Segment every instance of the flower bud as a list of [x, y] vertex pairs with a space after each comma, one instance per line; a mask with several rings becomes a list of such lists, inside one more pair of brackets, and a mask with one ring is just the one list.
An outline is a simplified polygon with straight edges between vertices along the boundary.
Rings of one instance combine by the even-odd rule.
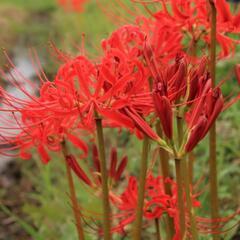
[[67, 163], [77, 176], [84, 182], [88, 185], [90, 186], [92, 185], [91, 181], [83, 170], [78, 163], [76, 159], [73, 155], [68, 155], [66, 158]]
[[204, 116], [200, 116], [195, 126], [191, 129], [189, 138], [188, 139], [187, 144], [185, 146], [185, 151], [187, 152], [191, 152], [192, 150], [203, 137], [203, 134], [208, 122], [206, 117]]
[[173, 131], [172, 132], [173, 118], [172, 109], [170, 101], [166, 96], [161, 96], [159, 92], [154, 92], [153, 95], [153, 100], [157, 115], [160, 119], [162, 126], [164, 132], [166, 136], [170, 139], [172, 139]]

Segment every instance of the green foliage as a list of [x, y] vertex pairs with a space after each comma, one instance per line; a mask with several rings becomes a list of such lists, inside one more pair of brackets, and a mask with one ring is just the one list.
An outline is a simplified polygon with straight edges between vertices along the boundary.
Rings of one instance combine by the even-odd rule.
[[36, 230], [32, 227], [33, 226], [29, 224], [25, 221], [11, 212], [8, 208], [1, 204], [0, 203], [0, 208], [5, 214], [6, 212], [6, 215], [10, 216], [15, 219], [15, 220], [28, 234], [34, 238], [34, 240], [43, 240], [42, 236], [40, 236]]
[[[68, 185], [65, 177], [66, 173], [64, 168], [65, 164], [59, 156], [53, 156], [53, 160], [47, 165], [43, 165], [37, 157], [35, 161], [36, 165], [27, 167], [24, 172], [24, 175], [28, 177], [29, 181], [31, 181], [36, 188], [34, 192], [29, 195], [29, 201], [25, 203], [23, 210], [31, 219], [34, 226], [38, 229], [37, 232], [43, 239], [56, 239], [60, 240], [71, 239], [76, 239], [76, 233], [68, 191]], [[77, 178], [78, 183], [76, 183], [77, 192], [80, 204], [80, 205], [84, 203], [84, 208], [90, 211], [85, 213], [89, 217], [94, 217], [91, 213], [91, 209], [94, 209], [94, 213], [98, 213], [101, 214], [101, 206], [97, 197], [95, 197], [91, 190], [79, 183]], [[90, 236], [86, 239], [92, 239]]]
[[48, 9], [56, 7], [55, 0], [43, 0], [39, 1], [31, 0], [1, 0], [1, 4], [4, 4], [13, 5], [29, 10], [27, 11], [38, 10], [48, 10]]

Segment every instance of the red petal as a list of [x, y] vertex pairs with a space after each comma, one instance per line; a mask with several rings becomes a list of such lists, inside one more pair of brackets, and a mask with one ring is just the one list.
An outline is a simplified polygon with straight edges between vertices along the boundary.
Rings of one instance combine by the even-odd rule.
[[126, 108], [123, 109], [123, 110], [126, 114], [128, 116], [134, 121], [136, 127], [152, 139], [156, 141], [159, 141], [160, 138], [144, 120], [139, 115], [139, 114], [132, 109]]
[[116, 182], [117, 181], [120, 179], [120, 178], [123, 172], [126, 167], [128, 160], [127, 156], [125, 156], [121, 161], [121, 163], [119, 165], [114, 178]]
[[84, 153], [83, 157], [85, 157], [87, 155], [88, 151], [88, 147], [86, 143], [75, 136], [71, 134], [68, 133], [67, 135], [67, 139], [74, 144], [77, 148], [81, 149]]
[[133, 122], [127, 117], [123, 114], [117, 111], [102, 109], [100, 111], [101, 114], [110, 120], [115, 122], [119, 124], [120, 126], [124, 126], [130, 129], [133, 129], [134, 127]]
[[68, 155], [66, 158], [66, 160], [68, 164], [78, 177], [88, 185], [90, 186], [92, 185], [91, 181], [85, 173], [78, 163], [76, 159], [73, 155]]
[[207, 121], [206, 117], [202, 116], [200, 116], [196, 124], [193, 128], [190, 133], [190, 136], [185, 147], [186, 152], [190, 152], [202, 138], [203, 137], [203, 133], [206, 128], [208, 122]]
[[43, 145], [39, 145], [38, 147], [38, 151], [40, 156], [43, 163], [46, 164], [50, 161], [50, 158], [48, 154]]
[[111, 153], [111, 162], [110, 169], [109, 173], [110, 177], [114, 178], [116, 172], [117, 158], [117, 153], [116, 148], [112, 148]]
[[100, 163], [99, 159], [98, 152], [96, 145], [94, 143], [92, 150], [93, 161], [95, 169], [97, 172], [100, 172]]
[[231, 20], [232, 18], [231, 12], [230, 9], [230, 4], [227, 3], [226, 0], [216, 0], [216, 6], [218, 14], [219, 15], [222, 22], [227, 22]]

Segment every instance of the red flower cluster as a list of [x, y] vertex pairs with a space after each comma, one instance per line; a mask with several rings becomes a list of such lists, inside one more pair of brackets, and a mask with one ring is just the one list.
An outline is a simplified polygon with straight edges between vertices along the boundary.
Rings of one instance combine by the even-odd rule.
[[65, 58], [65, 63], [60, 67], [55, 79], [51, 82], [40, 75], [41, 83], [38, 97], [30, 95], [27, 91], [16, 84], [16, 80], [11, 80], [12, 84], [19, 88], [27, 98], [23, 100], [10, 95], [2, 89], [1, 93], [2, 102], [8, 109], [21, 132], [13, 137], [2, 136], [2, 140], [6, 143], [15, 145], [19, 147], [21, 157], [26, 158], [30, 157], [28, 149], [35, 145], [44, 163], [49, 161], [47, 150], [60, 151], [62, 139], [67, 139], [87, 155], [87, 144], [75, 136], [93, 131], [95, 127], [95, 117], [96, 113], [103, 118], [104, 126], [123, 127], [135, 132], [141, 138], [145, 134], [171, 152], [166, 143], [161, 139], [143, 118], [149, 117], [152, 125], [158, 116], [165, 134], [170, 139], [174, 138], [173, 127], [173, 117], [175, 109], [179, 104], [188, 109], [186, 114], [189, 131], [185, 151], [191, 151], [196, 144], [204, 137], [223, 107], [223, 100], [220, 89], [213, 89], [206, 68], [207, 61], [205, 57], [193, 66], [189, 58], [183, 54], [177, 54], [173, 64], [160, 62], [149, 42], [140, 28], [132, 25], [127, 25], [118, 29], [107, 39], [102, 42], [104, 53], [100, 63], [94, 63], [84, 56], [80, 56], [73, 58]]
[[[179, 234], [180, 228], [179, 217], [177, 202], [177, 188], [179, 187], [176, 182], [171, 179], [165, 179], [160, 176], [155, 177], [152, 173], [149, 173], [146, 180], [145, 188], [145, 192], [143, 212], [143, 217], [145, 221], [145, 227], [152, 222], [150, 220], [160, 219], [164, 216], [168, 216], [173, 219], [175, 230], [175, 234], [172, 240], [177, 240], [181, 239]], [[138, 198], [138, 182], [136, 177], [130, 176], [128, 180], [128, 184], [122, 194], [118, 196], [115, 194], [111, 199], [112, 204], [118, 209], [118, 213], [114, 215], [114, 219], [118, 219], [118, 224], [112, 228], [112, 232], [116, 232], [120, 234], [125, 234], [127, 230], [127, 226], [134, 222], [136, 215], [136, 209]], [[201, 217], [196, 217], [198, 231], [203, 234], [208, 234], [212, 232], [221, 233], [223, 226], [231, 219], [239, 213], [239, 211], [234, 214], [228, 217], [219, 219], [211, 220], [207, 218]], [[201, 203], [197, 199], [200, 193], [191, 193], [192, 198], [192, 202], [193, 208], [197, 208], [201, 207]], [[185, 204], [185, 209], [186, 233], [188, 237], [191, 237], [189, 231], [190, 222], [188, 210]], [[172, 195], [165, 193], [164, 188], [164, 184], [169, 184], [171, 188]], [[186, 199], [185, 202], [186, 205]]]
[[[209, 4], [204, 0], [184, 0], [186, 1], [178, 0], [152, 0], [148, 1], [140, 0], [131, 0], [134, 2], [142, 3], [144, 7], [151, 14], [152, 18], [148, 19], [144, 17], [136, 15], [137, 23], [143, 23], [144, 29], [148, 31], [151, 26], [148, 22], [154, 22], [155, 30], [160, 33], [153, 36], [153, 39], [162, 41], [165, 38], [167, 45], [163, 44], [160, 48], [156, 48], [156, 52], [164, 48], [173, 50], [170, 47], [179, 47], [188, 51], [190, 51], [190, 55], [194, 54], [197, 44], [203, 41], [208, 47], [210, 42], [210, 23]], [[219, 52], [219, 58], [227, 57], [230, 53], [234, 53], [235, 49], [235, 45], [239, 43], [238, 37], [234, 38], [229, 36], [229, 33], [236, 35], [240, 33], [240, 12], [235, 15], [231, 14], [229, 3], [225, 0], [215, 0], [214, 3], [218, 13], [217, 20], [217, 40], [221, 48], [221, 52]], [[153, 4], [153, 3], [161, 5], [159, 8], [148, 8], [148, 4]], [[158, 46], [156, 41], [154, 41], [156, 47]]]

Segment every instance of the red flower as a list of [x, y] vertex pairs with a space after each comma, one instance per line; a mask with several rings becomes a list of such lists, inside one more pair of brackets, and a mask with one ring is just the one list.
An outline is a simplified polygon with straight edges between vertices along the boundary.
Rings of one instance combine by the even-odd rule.
[[[73, 135], [83, 130], [82, 124], [79, 121], [79, 109], [75, 105], [75, 97], [67, 82], [62, 85], [56, 81], [54, 82], [49, 82], [45, 76], [38, 75], [41, 82], [40, 89], [40, 96], [35, 96], [35, 92], [29, 92], [15, 78], [23, 79], [23, 84], [31, 84], [30, 80], [26, 79], [15, 69], [15, 75], [9, 77], [2, 71], [2, 75], [7, 78], [12, 85], [21, 93], [19, 97], [11, 95], [2, 89], [1, 92], [2, 99], [1, 100], [5, 112], [5, 116], [9, 119], [8, 124], [3, 123], [3, 127], [6, 131], [2, 132], [3, 136], [0, 143], [12, 145], [12, 149], [19, 149], [20, 158], [29, 159], [32, 155], [28, 152], [32, 147], [36, 147], [43, 163], [47, 163], [50, 159], [47, 151], [61, 151], [61, 145], [64, 138], [68, 137], [71, 142], [86, 154], [87, 152], [87, 147], [85, 143]], [[8, 151], [9, 147], [4, 150]], [[13, 65], [9, 59], [11, 65]]]
[[[187, 46], [183, 46], [181, 42], [184, 37], [190, 38], [191, 41], [187, 47], [191, 50], [194, 46], [193, 45], [201, 39], [205, 41], [207, 45], [209, 44], [210, 22], [208, 5], [205, 0], [171, 0], [167, 1], [157, 0], [155, 1], [150, 1], [147, 3], [155, 2], [159, 2], [162, 6], [162, 8], [153, 13], [147, 8], [151, 12], [152, 16], [156, 18], [156, 26], [161, 26], [161, 29], [167, 29], [168, 32], [173, 33], [175, 36], [174, 42], [177, 38], [179, 42], [172, 45], [179, 46], [182, 45], [181, 50]], [[215, 3], [217, 10], [218, 14], [217, 25], [217, 40], [223, 50], [219, 54], [219, 58], [227, 57], [230, 53], [234, 53], [235, 49], [235, 45], [239, 43], [239, 41], [226, 35], [229, 33], [239, 34], [240, 30], [240, 13], [233, 15], [230, 10], [229, 4], [224, 0], [216, 0]], [[179, 38], [175, 33], [180, 33], [181, 35]], [[170, 46], [173, 42], [167, 42]], [[146, 7], [146, 3], [142, 1], [145, 7]], [[160, 31], [165, 33], [167, 31]], [[161, 33], [160, 35], [165, 35]]]
[[[150, 220], [161, 219], [166, 214], [174, 220], [175, 234], [172, 240], [180, 240], [179, 227], [179, 215], [177, 205], [177, 189], [179, 186], [172, 179], [164, 179], [160, 176], [154, 177], [150, 172], [146, 180], [143, 213], [145, 227], [152, 222]], [[136, 177], [130, 176], [126, 188], [120, 196], [112, 192], [110, 197], [112, 205], [115, 206], [118, 212], [112, 216], [114, 220], [118, 220], [118, 224], [112, 227], [112, 232], [126, 235], [125, 228], [135, 221], [135, 217], [138, 193], [137, 181]], [[239, 214], [239, 210], [235, 213], [227, 217], [223, 217], [218, 219], [209, 219], [205, 217], [196, 216], [197, 227], [200, 234], [220, 234], [225, 232], [223, 228], [225, 224]], [[201, 203], [197, 199], [198, 194], [191, 193], [192, 207], [197, 208], [201, 207]], [[185, 213], [186, 235], [190, 236], [189, 227], [190, 226], [187, 208], [185, 206]], [[171, 195], [165, 194], [163, 183], [165, 182], [171, 185]], [[184, 191], [184, 198], [186, 196]]]
[[[175, 182], [169, 179], [164, 180], [161, 176], [155, 177], [150, 173], [147, 177], [145, 188], [145, 193], [143, 213], [144, 219], [147, 220], [147, 223], [157, 218], [161, 219], [164, 214], [168, 214], [174, 220], [176, 233], [173, 239], [178, 240], [179, 230], [178, 226], [179, 226], [178, 214], [177, 205], [177, 187]], [[137, 203], [138, 190], [137, 185], [137, 179], [130, 175], [127, 186], [123, 193], [119, 196], [115, 195], [115, 197], [112, 202], [119, 211], [115, 218], [119, 218], [119, 223], [111, 229], [114, 232], [123, 233], [126, 226], [133, 222], [134, 222]], [[164, 192], [164, 188], [163, 184], [165, 180], [172, 188], [172, 197]], [[195, 196], [193, 196], [194, 207], [199, 207], [199, 203], [197, 201]], [[186, 222], [187, 220], [187, 213], [186, 211]]]

